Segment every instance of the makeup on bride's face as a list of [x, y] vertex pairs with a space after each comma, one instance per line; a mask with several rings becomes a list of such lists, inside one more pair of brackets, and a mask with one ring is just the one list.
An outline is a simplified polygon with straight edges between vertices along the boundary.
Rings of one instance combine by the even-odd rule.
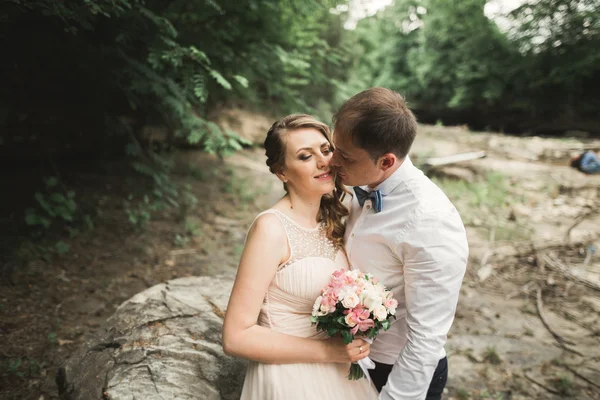
[[312, 128], [307, 128], [288, 132], [285, 139], [286, 145], [285, 167], [281, 174], [288, 180], [288, 186], [293, 188], [299, 192], [324, 194], [332, 191], [334, 187], [334, 176], [329, 165], [333, 152], [333, 148], [331, 144], [323, 134], [317, 130]]

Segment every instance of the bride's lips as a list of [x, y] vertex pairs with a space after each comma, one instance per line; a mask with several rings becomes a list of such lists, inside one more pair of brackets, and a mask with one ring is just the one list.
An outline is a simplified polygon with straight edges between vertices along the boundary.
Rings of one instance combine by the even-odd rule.
[[331, 171], [329, 171], [327, 172], [317, 176], [315, 176], [315, 179], [321, 180], [323, 181], [332, 179], [332, 175]]

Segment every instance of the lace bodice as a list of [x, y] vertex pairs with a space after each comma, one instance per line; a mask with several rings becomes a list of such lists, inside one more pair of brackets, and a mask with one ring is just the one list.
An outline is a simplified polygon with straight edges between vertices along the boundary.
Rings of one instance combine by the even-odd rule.
[[310, 257], [320, 257], [329, 259], [335, 261], [338, 249], [332, 241], [328, 239], [322, 223], [315, 229], [304, 228], [299, 225], [289, 217], [277, 210], [271, 209], [264, 212], [276, 215], [284, 226], [287, 236], [290, 249], [290, 258], [278, 267], [278, 271], [302, 259]]

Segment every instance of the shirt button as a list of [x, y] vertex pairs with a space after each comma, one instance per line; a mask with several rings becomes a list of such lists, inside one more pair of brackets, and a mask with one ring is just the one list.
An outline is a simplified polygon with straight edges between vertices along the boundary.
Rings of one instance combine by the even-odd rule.
[[351, 237], [354, 237], [356, 235], [353, 233], [352, 232]]
[[367, 205], [366, 208], [368, 210], [372, 207], [369, 205]]

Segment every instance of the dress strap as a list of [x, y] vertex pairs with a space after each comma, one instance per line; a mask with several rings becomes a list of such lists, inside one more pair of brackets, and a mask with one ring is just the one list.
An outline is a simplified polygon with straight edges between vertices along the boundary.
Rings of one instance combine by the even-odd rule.
[[251, 228], [259, 217], [266, 214], [272, 214], [276, 216], [279, 220], [283, 226], [286, 233], [286, 237], [288, 246], [290, 253], [289, 257], [282, 263], [278, 266], [277, 271], [281, 270], [289, 261], [293, 259], [294, 255], [294, 250], [292, 245], [292, 241], [290, 239], [290, 225], [291, 219], [284, 214], [280, 211], [275, 209], [267, 209], [256, 216], [249, 229]]
[[290, 257], [278, 267], [278, 271], [302, 259], [309, 257], [320, 257], [335, 260], [337, 253], [339, 249], [334, 244], [326, 235], [323, 224], [319, 224], [316, 228], [306, 228], [301, 226], [290, 217], [278, 210], [274, 209], [270, 209], [259, 214], [256, 218], [266, 213], [275, 214], [283, 225], [286, 233]]

